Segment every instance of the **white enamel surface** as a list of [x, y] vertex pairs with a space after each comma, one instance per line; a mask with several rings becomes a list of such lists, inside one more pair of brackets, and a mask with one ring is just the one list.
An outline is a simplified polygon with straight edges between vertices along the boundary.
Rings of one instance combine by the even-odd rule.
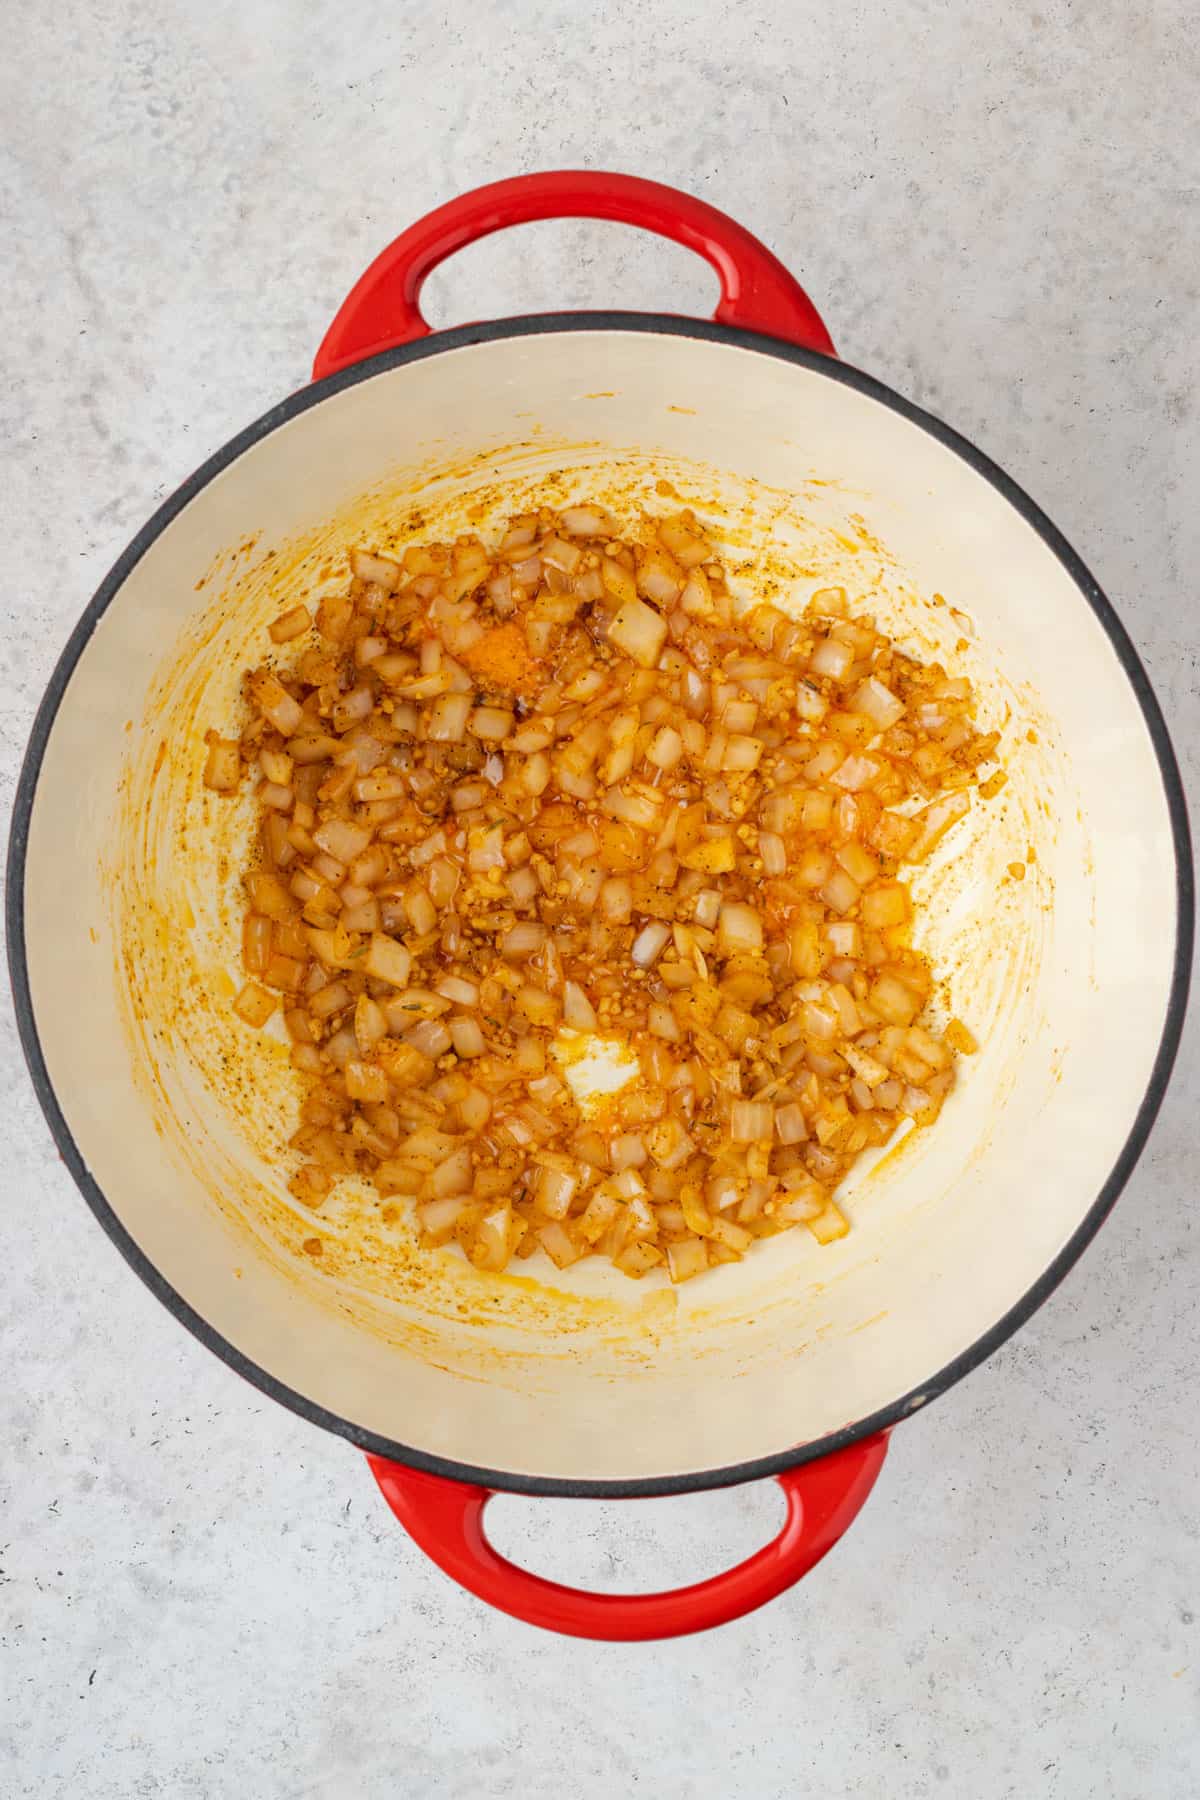
[[[52, 1084], [80, 1152], [124, 1227], [189, 1305], [268, 1374], [357, 1426], [466, 1463], [552, 1477], [632, 1479], [717, 1467], [776, 1453], [863, 1418], [922, 1386], [1015, 1306], [1082, 1222], [1124, 1144], [1145, 1088], [1164, 1019], [1175, 931], [1172, 852], [1165, 800], [1141, 713], [1106, 636], [1072, 580], [1014, 508], [953, 452], [870, 397], [807, 368], [711, 342], [619, 331], [518, 338], [456, 349], [370, 379], [320, 403], [245, 453], [186, 506], [133, 571], [99, 624], [72, 677], [46, 751], [30, 832], [26, 912], [34, 1009]], [[412, 1312], [341, 1293], [312, 1265], [275, 1253], [213, 1197], [230, 1157], [273, 1179], [190, 1071], [191, 1047], [163, 1020], [172, 1105], [155, 1113], [132, 1061], [111, 937], [110, 871], [121, 858], [113, 801], [154, 683], [209, 599], [194, 585], [229, 548], [258, 533], [257, 554], [307, 533], [366, 491], [479, 451], [495, 452], [443, 482], [444, 493], [533, 468], [589, 463], [597, 472], [693, 464], [716, 512], [752, 509], [758, 488], [804, 494], [804, 509], [824, 527], [861, 517], [891, 554], [878, 611], [892, 629], [940, 644], [948, 612], [906, 607], [906, 595], [942, 593], [969, 618], [972, 669], [990, 671], [992, 705], [1016, 707], [1009, 740], [1036, 728], [1038, 747], [1014, 751], [1005, 845], [1035, 843], [1037, 875], [1015, 893], [979, 814], [926, 880], [932, 952], [950, 972], [955, 1007], [991, 1027], [937, 1128], [851, 1190], [852, 1235], [825, 1251], [795, 1231], [678, 1292], [635, 1287], [591, 1264], [544, 1282], [596, 1297], [598, 1325], [556, 1334], [541, 1303], [500, 1333], [433, 1307], [421, 1335]], [[773, 507], [764, 500], [754, 518], [765, 532]], [[861, 556], [864, 588], [877, 565]], [[454, 1281], [482, 1280], [458, 1264]], [[248, 642], [263, 622], [246, 614]]]

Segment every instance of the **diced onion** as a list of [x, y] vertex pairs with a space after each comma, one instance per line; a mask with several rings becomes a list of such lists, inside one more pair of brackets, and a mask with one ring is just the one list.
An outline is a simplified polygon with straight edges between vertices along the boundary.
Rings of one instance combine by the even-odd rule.
[[459, 742], [464, 738], [471, 709], [470, 695], [458, 693], [442, 694], [435, 699], [429, 715], [427, 734], [431, 740], [441, 742]]
[[611, 527], [609, 516], [600, 508], [589, 506], [575, 506], [564, 510], [560, 515], [559, 521], [562, 528], [571, 536], [597, 536], [608, 531]]
[[242, 768], [239, 745], [236, 740], [221, 739], [216, 733], [210, 733], [208, 740], [209, 749], [203, 777], [205, 785], [217, 792], [228, 793], [235, 791], [240, 781]]
[[449, 1030], [440, 1020], [422, 1019], [405, 1032], [406, 1041], [426, 1058], [435, 1059], [443, 1055], [451, 1048], [452, 1038]]
[[530, 922], [520, 922], [511, 927], [499, 940], [500, 954], [507, 959], [515, 961], [523, 960], [537, 953], [546, 942], [546, 927]]
[[471, 730], [476, 737], [486, 742], [499, 742], [506, 738], [512, 730], [514, 716], [508, 710], [491, 706], [482, 706], [471, 712], [469, 721]]
[[333, 818], [317, 826], [313, 833], [314, 840], [328, 855], [345, 864], [349, 864], [365, 850], [370, 841], [370, 831], [338, 818]]
[[718, 945], [722, 955], [729, 956], [744, 952], [756, 952], [761, 950], [763, 943], [763, 923], [760, 915], [752, 906], [727, 901], [722, 904], [718, 921]]
[[969, 811], [970, 799], [968, 792], [960, 790], [946, 794], [915, 815], [912, 823], [918, 827], [918, 837], [907, 853], [908, 859], [917, 862], [924, 860], [949, 828]]
[[854, 651], [850, 646], [836, 639], [828, 638], [820, 641], [816, 647], [810, 660], [810, 668], [813, 673], [837, 681], [843, 680], [854, 663]]
[[612, 1168], [618, 1172], [628, 1168], [639, 1168], [645, 1165], [650, 1157], [643, 1139], [635, 1134], [623, 1134], [614, 1138], [609, 1148], [609, 1158]]
[[787, 867], [787, 854], [784, 840], [775, 833], [759, 831], [759, 852], [762, 858], [764, 871], [768, 876], [783, 875]]
[[278, 1002], [277, 995], [253, 982], [248, 982], [242, 987], [233, 1004], [233, 1009], [243, 1021], [255, 1028], [261, 1028], [274, 1013]]
[[735, 1143], [748, 1144], [769, 1138], [774, 1130], [775, 1118], [773, 1107], [767, 1103], [739, 1100], [734, 1102], [730, 1115], [730, 1138]]
[[468, 981], [456, 976], [448, 976], [439, 982], [435, 991], [441, 996], [458, 1005], [472, 1007], [478, 1003], [479, 995], [479, 985], [473, 981]]
[[644, 969], [652, 966], [670, 938], [671, 932], [668, 926], [656, 922], [645, 925], [632, 943], [631, 957], [636, 966]]
[[354, 1100], [371, 1103], [381, 1103], [387, 1097], [387, 1077], [381, 1068], [359, 1060], [351, 1059], [346, 1063], [344, 1075], [347, 1096]]
[[904, 715], [905, 709], [904, 703], [897, 698], [886, 685], [875, 676], [871, 676], [859, 686], [851, 698], [850, 705], [853, 711], [867, 715], [879, 731], [886, 731]]
[[858, 902], [861, 890], [851, 877], [842, 869], [838, 868], [833, 871], [820, 887], [819, 892], [821, 899], [838, 914], [845, 914]]
[[857, 792], [869, 786], [880, 774], [880, 763], [872, 756], [852, 754], [844, 759], [832, 773], [831, 778], [835, 786], [851, 792]]
[[481, 1027], [476, 1019], [455, 1017], [449, 1020], [448, 1029], [455, 1053], [460, 1057], [472, 1058], [483, 1055], [486, 1049], [486, 1043]]
[[626, 880], [614, 877], [605, 880], [600, 890], [599, 905], [603, 915], [611, 924], [620, 924], [628, 921], [632, 913], [633, 896], [631, 884]]
[[708, 1254], [703, 1239], [689, 1238], [667, 1244], [666, 1255], [670, 1279], [675, 1283], [683, 1282], [703, 1272], [708, 1267]]
[[670, 727], [663, 726], [657, 733], [647, 751], [647, 759], [657, 768], [667, 770], [674, 768], [683, 756], [683, 743], [679, 732]]
[[281, 644], [292, 640], [309, 629], [312, 622], [307, 608], [299, 604], [277, 617], [268, 628], [269, 634], [274, 643]]
[[362, 581], [376, 584], [393, 592], [399, 585], [402, 573], [401, 565], [391, 559], [356, 549], [350, 559], [354, 575]]
[[[233, 794], [251, 769], [260, 844], [248, 866], [235, 1016], [260, 1029], [283, 1007], [287, 1055], [304, 1094], [290, 1189], [304, 1207], [321, 1206], [339, 1178], [357, 1172], [413, 1207], [422, 1246], [454, 1242], [488, 1276], [540, 1251], [561, 1271], [596, 1253], [632, 1278], [680, 1282], [744, 1255], [759, 1237], [801, 1223], [824, 1245], [850, 1228], [833, 1194], [861, 1151], [884, 1146], [901, 1113], [930, 1126], [977, 1041], [958, 1019], [941, 1031], [926, 1016], [934, 975], [910, 939], [914, 908], [902, 866], [927, 858], [971, 804], [1000, 790], [1005, 771], [984, 775], [999, 738], [974, 726], [970, 683], [903, 656], [839, 588], [816, 592], [803, 618], [778, 606], [739, 607], [704, 525], [688, 510], [644, 522], [627, 542], [604, 508], [582, 500], [556, 516], [544, 507], [513, 520], [494, 551], [470, 535], [385, 556], [354, 550], [349, 589], [279, 612], [267, 636], [287, 651], [246, 674], [240, 736], [206, 735], [203, 782], [213, 794]], [[639, 1074], [592, 1106], [573, 1086], [576, 1056], [619, 1044]]]
[[563, 1023], [570, 1029], [578, 1031], [594, 1031], [597, 1026], [597, 1018], [595, 1012], [582, 987], [573, 981], [566, 981], [563, 987]]
[[907, 891], [900, 882], [883, 882], [874, 885], [863, 894], [861, 907], [863, 924], [870, 930], [882, 930], [905, 923], [909, 915], [909, 905]]
[[795, 1103], [775, 1108], [774, 1125], [781, 1144], [791, 1145], [805, 1141], [809, 1135], [802, 1107]]
[[636, 599], [632, 599], [621, 606], [610, 624], [608, 634], [610, 642], [619, 650], [646, 669], [655, 667], [667, 637], [667, 625], [660, 613]]
[[331, 717], [335, 728], [340, 734], [368, 718], [374, 709], [375, 699], [374, 689], [370, 685], [364, 684], [355, 688], [338, 700], [332, 708]]
[[728, 738], [723, 760], [723, 767], [728, 771], [743, 773], [756, 769], [762, 756], [763, 745], [759, 739], [734, 734]]
[[412, 957], [407, 948], [389, 936], [378, 932], [372, 935], [363, 967], [366, 974], [399, 988], [406, 986], [412, 965]]
[[561, 1219], [565, 1217], [578, 1186], [578, 1178], [555, 1168], [549, 1167], [543, 1169], [535, 1187], [536, 1204], [541, 1212], [554, 1219]]

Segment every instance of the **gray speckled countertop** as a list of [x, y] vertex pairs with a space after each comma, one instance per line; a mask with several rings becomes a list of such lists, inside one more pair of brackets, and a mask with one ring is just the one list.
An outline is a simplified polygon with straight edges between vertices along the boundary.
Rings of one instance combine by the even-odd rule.
[[[1191, 120], [1200, 78], [1194, 10], [1178, 0], [1134, 7], [893, 0], [601, 3], [589, 28], [572, 0], [461, 5], [111, 0], [15, 1], [0, 81], [0, 233], [5, 273], [0, 502], [7, 574], [0, 596], [0, 795], [7, 807], [34, 706], [64, 637], [103, 573], [156, 502], [240, 425], [301, 382], [331, 312], [377, 247], [418, 214], [475, 182], [545, 165], [619, 166], [691, 187], [757, 230], [810, 285], [842, 352], [972, 434], [1042, 502], [1100, 575], [1148, 662], [1192, 783], [1198, 775], [1200, 153]], [[5, 1239], [0, 1269], [0, 1793], [75, 1800], [606, 1796], [908, 1800], [1191, 1800], [1200, 1790], [1200, 1260], [1195, 1203], [1200, 1062], [1193, 1033], [1148, 1152], [1108, 1228], [1048, 1306], [989, 1364], [898, 1433], [875, 1497], [837, 1554], [790, 1596], [719, 1634], [648, 1650], [557, 1642], [490, 1613], [452, 1587], [394, 1528], [353, 1452], [266, 1402], [177, 1327], [107, 1245], [60, 1165], [30, 1090], [7, 1009], [0, 1017]], [[504, 1500], [494, 1509], [501, 1546], [558, 1576], [612, 1587], [700, 1577], [764, 1539], [779, 1506], [772, 1487], [622, 1505]], [[712, 278], [684, 252], [611, 227], [542, 225], [471, 250], [429, 284], [435, 320], [587, 304], [706, 310]]]

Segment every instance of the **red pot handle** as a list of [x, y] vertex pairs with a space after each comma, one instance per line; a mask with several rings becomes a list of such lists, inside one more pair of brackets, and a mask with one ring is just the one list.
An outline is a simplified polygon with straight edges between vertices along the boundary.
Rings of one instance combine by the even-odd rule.
[[584, 216], [635, 225], [685, 245], [706, 258], [720, 276], [721, 296], [714, 315], [719, 322], [774, 336], [824, 354], [836, 354], [827, 330], [803, 288], [761, 242], [724, 213], [694, 197], [663, 184], [633, 176], [593, 171], [555, 171], [521, 176], [478, 187], [433, 211], [401, 233], [374, 261], [348, 295], [323, 340], [313, 366], [318, 380], [367, 358], [431, 333], [418, 304], [425, 277], [447, 256], [504, 227], [549, 218]]
[[497, 1554], [485, 1535], [481, 1519], [494, 1490], [432, 1475], [372, 1455], [367, 1458], [387, 1504], [414, 1540], [445, 1573], [483, 1601], [531, 1625], [581, 1638], [629, 1641], [661, 1639], [709, 1629], [746, 1615], [792, 1586], [827, 1554], [855, 1518], [878, 1476], [886, 1450], [886, 1433], [881, 1433], [776, 1477], [787, 1499], [787, 1517], [779, 1536], [744, 1562], [708, 1580], [669, 1593], [610, 1595], [577, 1590], [530, 1573]]

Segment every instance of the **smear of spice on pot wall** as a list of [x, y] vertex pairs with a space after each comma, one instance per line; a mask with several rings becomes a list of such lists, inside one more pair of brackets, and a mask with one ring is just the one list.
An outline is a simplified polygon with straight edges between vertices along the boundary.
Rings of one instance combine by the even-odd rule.
[[559, 1269], [597, 1253], [633, 1277], [663, 1263], [675, 1282], [743, 1256], [757, 1239], [802, 1223], [823, 1244], [849, 1228], [833, 1192], [862, 1151], [887, 1142], [901, 1118], [932, 1124], [974, 1039], [959, 1020], [939, 1037], [925, 1015], [934, 975], [911, 943], [912, 902], [899, 870], [922, 860], [965, 812], [998, 737], [975, 730], [970, 684], [906, 657], [834, 588], [817, 593], [800, 620], [764, 604], [740, 612], [713, 549], [690, 512], [623, 531], [597, 506], [516, 517], [494, 549], [473, 538], [405, 550], [402, 559], [356, 551], [346, 592], [281, 614], [269, 632], [288, 660], [246, 673], [251, 722], [238, 739], [209, 734], [205, 781], [228, 793], [251, 771], [260, 808], [260, 858], [248, 871], [239, 1016], [260, 1028], [282, 1007], [293, 1063], [307, 1082], [290, 1191], [314, 1210], [352, 1172], [413, 1203], [424, 1246], [458, 1241], [476, 1266], [494, 1272], [542, 1247]]

